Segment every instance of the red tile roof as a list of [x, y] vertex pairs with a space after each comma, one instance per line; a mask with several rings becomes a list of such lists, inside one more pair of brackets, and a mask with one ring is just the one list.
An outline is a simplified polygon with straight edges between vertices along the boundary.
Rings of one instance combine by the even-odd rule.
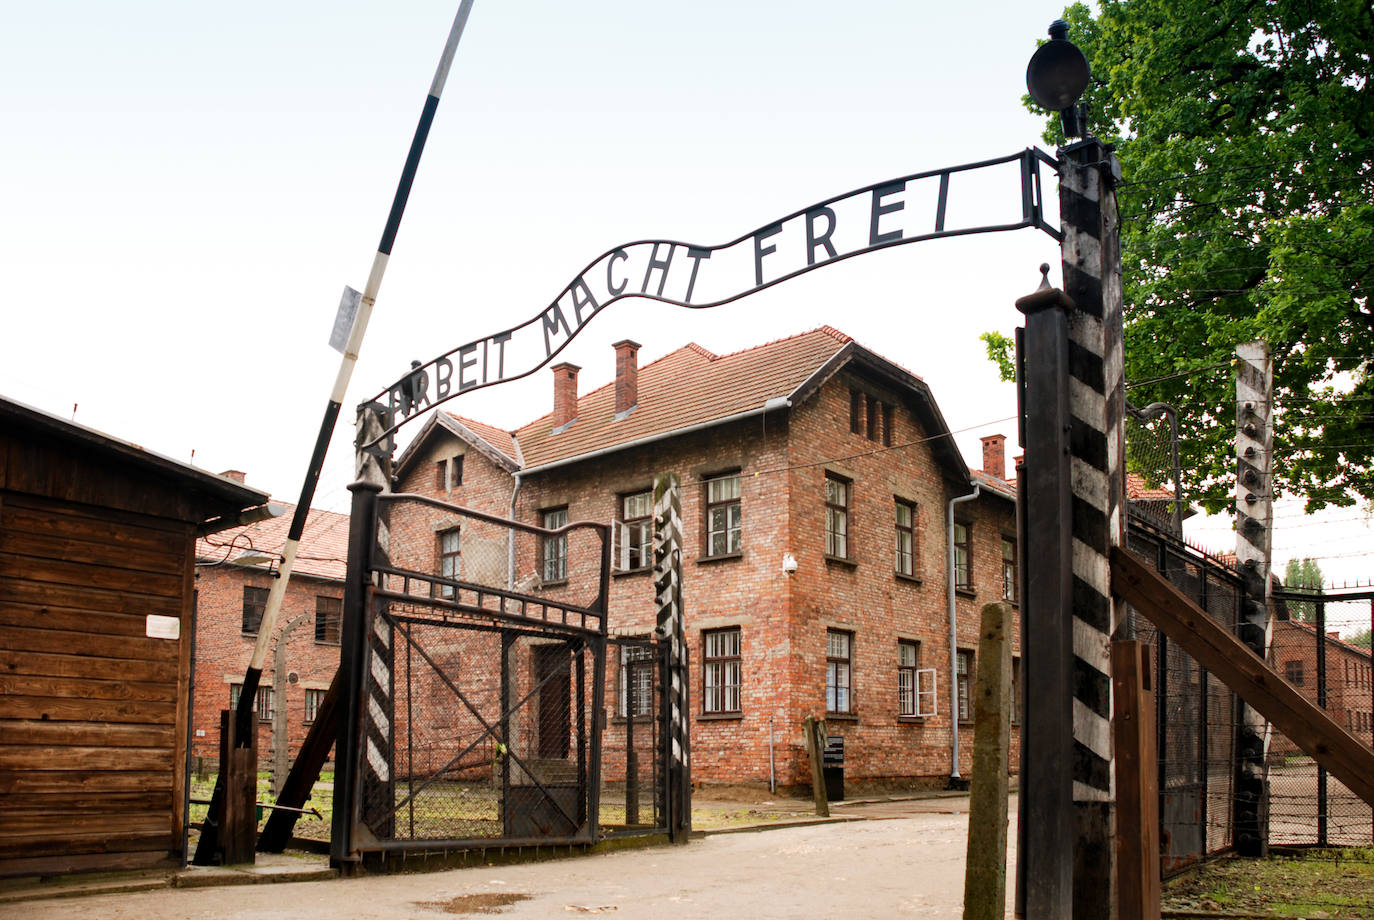
[[[340, 580], [345, 577], [349, 515], [312, 508], [309, 514], [293, 569], [298, 574]], [[281, 554], [296, 506], [282, 502], [286, 509], [285, 513], [278, 517], [222, 531], [197, 541], [196, 553], [198, 564], [231, 563], [245, 549], [252, 548]]]
[[552, 412], [517, 430], [515, 434], [528, 469], [763, 408], [770, 399], [790, 397], [853, 340], [829, 325], [807, 332], [719, 357], [694, 342], [638, 369], [639, 404], [625, 419], [615, 420], [615, 386], [613, 382], [578, 398], [576, 421], [565, 432], [552, 434]]

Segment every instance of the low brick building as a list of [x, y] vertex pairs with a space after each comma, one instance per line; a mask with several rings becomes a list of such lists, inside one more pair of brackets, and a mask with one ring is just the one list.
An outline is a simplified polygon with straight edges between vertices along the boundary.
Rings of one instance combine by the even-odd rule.
[[[234, 707], [257, 637], [257, 632], [294, 508], [288, 503], [282, 515], [246, 526], [226, 530], [198, 541], [196, 549], [197, 613], [193, 712], [192, 755], [197, 768], [212, 769], [218, 764], [219, 711]], [[265, 663], [257, 698], [260, 760], [265, 768], [273, 761], [273, 714], [284, 705], [289, 753], [293, 758], [339, 665], [339, 633], [347, 549], [348, 516], [332, 512], [311, 510], [277, 622], [278, 635], [288, 629], [285, 651], [286, 672], [280, 684], [276, 679], [276, 647]], [[243, 473], [228, 470], [223, 476], [243, 482]], [[258, 554], [258, 562], [244, 554], [247, 550]]]
[[[693, 777], [700, 782], [768, 782], [771, 760], [780, 786], [810, 783], [800, 726], [806, 714], [826, 717], [829, 734], [844, 737], [846, 781], [851, 784], [943, 784], [952, 774], [955, 727], [962, 726], [958, 763], [964, 777], [971, 767], [972, 688], [981, 604], [1015, 595], [1015, 494], [1006, 479], [1003, 437], [984, 439], [984, 472], [970, 473], [925, 382], [829, 326], [725, 356], [692, 343], [640, 368], [634, 341], [617, 342], [615, 383], [580, 396], [573, 364], [554, 366], [553, 412], [513, 432], [441, 412], [433, 414], [396, 462], [396, 488], [550, 528], [576, 520], [614, 521], [615, 543], [610, 622], [614, 631], [647, 634], [655, 624], [649, 496], [655, 476], [670, 471], [680, 476], [685, 539], [683, 596], [694, 673], [691, 688]], [[560, 592], [574, 579], [579, 560], [564, 544], [520, 545], [509, 561], [504, 547], [464, 532], [439, 509], [410, 506], [390, 521], [391, 558], [404, 568], [447, 573], [491, 568], [534, 592]], [[608, 719], [609, 746], [623, 725]], [[957, 577], [949, 580], [952, 545]], [[607, 699], [613, 717], [620, 701]]]
[[[1320, 638], [1314, 625], [1294, 619], [1275, 619], [1269, 652], [1271, 664], [1293, 686], [1315, 704], [1320, 702], [1319, 690], [1324, 688], [1325, 708], [1332, 719], [1367, 743], [1374, 734], [1374, 683], [1369, 650], [1343, 641], [1337, 632], [1330, 632]], [[1282, 734], [1275, 733], [1270, 756], [1295, 754], [1298, 748]], [[1318, 660], [1318, 645], [1324, 645], [1324, 687]]]

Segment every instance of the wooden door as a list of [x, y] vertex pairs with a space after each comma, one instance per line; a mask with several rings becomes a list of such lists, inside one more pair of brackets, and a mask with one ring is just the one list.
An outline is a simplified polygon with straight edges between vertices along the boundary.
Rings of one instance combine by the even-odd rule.
[[535, 682], [542, 685], [538, 693], [539, 707], [537, 752], [540, 759], [564, 759], [568, 758], [571, 723], [570, 693], [571, 681], [569, 646], [563, 642], [553, 645], [539, 646], [534, 649]]

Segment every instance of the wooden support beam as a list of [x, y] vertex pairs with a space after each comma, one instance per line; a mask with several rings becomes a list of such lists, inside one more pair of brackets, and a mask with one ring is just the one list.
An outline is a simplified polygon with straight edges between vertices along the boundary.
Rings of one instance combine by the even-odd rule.
[[1164, 578], [1123, 549], [1113, 548], [1111, 556], [1112, 591], [1139, 611], [1213, 675], [1218, 678], [1313, 759], [1368, 804], [1374, 807], [1374, 752], [1276, 674], [1244, 644]]
[[1114, 641], [1111, 651], [1113, 678], [1114, 729], [1117, 807], [1116, 854], [1118, 905], [1117, 920], [1159, 920], [1161, 911], [1158, 785], [1155, 721], [1155, 697], [1151, 675], [1152, 646], [1136, 640]]
[[[296, 809], [303, 808], [316, 782], [333, 746], [337, 732], [338, 703], [341, 690], [340, 672], [337, 670], [298, 753], [275, 804]], [[299, 813], [285, 810], [272, 810], [257, 844], [257, 851], [279, 853], [289, 844]]]
[[1009, 785], [1011, 648], [1007, 633], [1011, 618], [1009, 605], [999, 603], [982, 606], [974, 712], [975, 722], [963, 918], [967, 920], [1001, 920], [1005, 915]]

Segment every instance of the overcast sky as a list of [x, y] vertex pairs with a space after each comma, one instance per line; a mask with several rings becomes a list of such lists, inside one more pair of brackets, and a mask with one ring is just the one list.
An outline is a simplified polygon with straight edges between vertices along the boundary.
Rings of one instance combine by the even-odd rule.
[[[326, 344], [343, 285], [363, 288], [411, 137], [457, 2], [248, 2], [227, 7], [165, 2], [33, 4], [9, 12], [0, 39], [0, 119], [4, 119], [0, 246], [6, 297], [0, 352], [0, 394], [96, 428], [213, 471], [236, 468], [277, 498], [294, 501], [340, 357]], [[977, 7], [903, 2], [698, 2], [477, 0], [444, 93], [357, 368], [317, 503], [340, 508], [351, 473], [351, 408], [420, 361], [535, 316], [597, 255], [619, 244], [650, 237], [719, 245], [814, 202], [891, 177], [1013, 153], [1039, 142], [1040, 122], [1021, 108], [1026, 60], [1061, 6], [995, 0]], [[1015, 298], [1035, 289], [1040, 262], [1058, 263], [1058, 245], [1041, 231], [1023, 230], [902, 246], [833, 265], [722, 308], [697, 311], [626, 299], [602, 311], [562, 356], [580, 366], [583, 392], [612, 379], [614, 341], [636, 339], [644, 363], [690, 341], [722, 354], [830, 323], [928, 381], [971, 466], [980, 466], [979, 435], [1015, 432], [1013, 390], [986, 360], [977, 334], [1016, 326]], [[449, 410], [514, 428], [551, 409], [550, 374], [459, 397]], [[989, 180], [954, 186], [950, 207], [996, 212], [1016, 188]], [[1365, 523], [1344, 550], [1373, 548]], [[1366, 554], [1332, 572], [1367, 573]]]

